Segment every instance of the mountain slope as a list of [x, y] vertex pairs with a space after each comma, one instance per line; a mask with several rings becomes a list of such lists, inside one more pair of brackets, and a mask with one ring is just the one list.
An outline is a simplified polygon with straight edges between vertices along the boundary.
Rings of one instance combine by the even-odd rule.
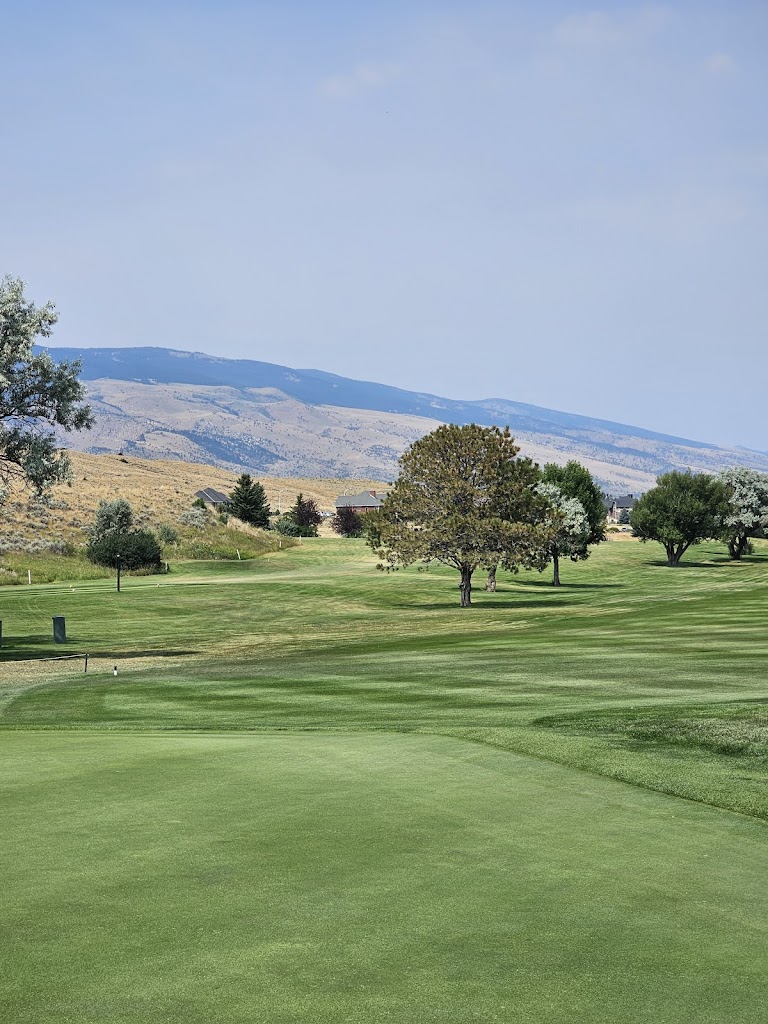
[[407, 445], [442, 422], [509, 425], [525, 453], [543, 462], [579, 458], [607, 487], [645, 490], [659, 473], [671, 468], [718, 469], [736, 462], [768, 470], [768, 457], [761, 453], [729, 449], [617, 423], [504, 400], [457, 401], [368, 382], [356, 381], [316, 370], [301, 370], [253, 360], [232, 360], [160, 348], [103, 349], [56, 349], [49, 349], [55, 359], [80, 358], [98, 421], [94, 431], [71, 439], [75, 447], [94, 452], [129, 450], [137, 456], [211, 462], [227, 469], [247, 468], [262, 474], [394, 478], [398, 456]]

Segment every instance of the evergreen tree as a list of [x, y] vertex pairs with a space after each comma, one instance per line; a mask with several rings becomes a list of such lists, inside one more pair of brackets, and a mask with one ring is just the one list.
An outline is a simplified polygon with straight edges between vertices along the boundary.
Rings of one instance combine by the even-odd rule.
[[238, 479], [233, 490], [230, 495], [228, 510], [232, 515], [251, 525], [267, 529], [269, 526], [270, 509], [263, 486], [259, 481], [253, 481], [249, 474], [242, 474]]

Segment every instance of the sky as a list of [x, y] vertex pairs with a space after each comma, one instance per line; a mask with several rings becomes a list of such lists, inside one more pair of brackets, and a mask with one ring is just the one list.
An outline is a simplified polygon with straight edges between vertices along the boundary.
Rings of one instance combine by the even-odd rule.
[[115, 0], [94, 2], [3, 0], [0, 56], [2, 108], [0, 272], [25, 279], [29, 298], [55, 301], [61, 318], [50, 344], [66, 346], [162, 346], [319, 369], [454, 398], [500, 397], [625, 422], [687, 437], [768, 450], [768, 3], [725, 0], [646, 4], [430, 0], [215, 0]]

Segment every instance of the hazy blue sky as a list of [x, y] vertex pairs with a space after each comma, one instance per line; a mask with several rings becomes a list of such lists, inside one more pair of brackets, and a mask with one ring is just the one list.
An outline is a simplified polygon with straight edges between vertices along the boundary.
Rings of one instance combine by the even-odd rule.
[[505, 397], [698, 437], [768, 449], [768, 198], [768, 3], [719, 0], [640, 5], [539, 2], [320, 0], [309, 2], [109, 0], [90, 3], [4, 0], [0, 25], [2, 112], [0, 271], [24, 277], [35, 300], [54, 299], [62, 316], [53, 344], [99, 346], [158, 345], [313, 367], [455, 397]]

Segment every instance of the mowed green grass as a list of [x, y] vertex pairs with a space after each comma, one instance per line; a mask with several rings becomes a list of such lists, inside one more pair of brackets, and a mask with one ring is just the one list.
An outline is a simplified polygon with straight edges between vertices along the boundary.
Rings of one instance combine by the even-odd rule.
[[748, 819], [452, 738], [381, 735], [138, 735], [13, 733], [3, 738], [3, 778], [12, 778], [4, 809], [5, 1019], [17, 1022], [252, 1022], [623, 1021], [757, 1022], [764, 1019], [768, 850], [763, 826]]
[[[378, 574], [369, 552], [358, 542], [321, 540], [251, 562], [174, 566], [170, 577], [128, 579], [121, 595], [100, 580], [3, 592], [4, 641], [0, 669], [0, 778], [3, 790], [4, 944], [6, 1016], [13, 1021], [531, 1021], [762, 1021], [768, 996], [766, 679], [768, 558], [764, 547], [742, 565], [727, 564], [718, 544], [693, 550], [689, 564], [670, 571], [652, 545], [606, 544], [585, 564], [566, 566], [560, 591], [535, 574], [504, 578], [495, 596], [476, 591], [473, 609], [458, 608], [455, 576], [447, 571]], [[47, 639], [52, 614], [66, 614], [70, 648], [93, 655], [88, 676], [71, 663], [19, 664], [15, 659], [62, 653]]]

